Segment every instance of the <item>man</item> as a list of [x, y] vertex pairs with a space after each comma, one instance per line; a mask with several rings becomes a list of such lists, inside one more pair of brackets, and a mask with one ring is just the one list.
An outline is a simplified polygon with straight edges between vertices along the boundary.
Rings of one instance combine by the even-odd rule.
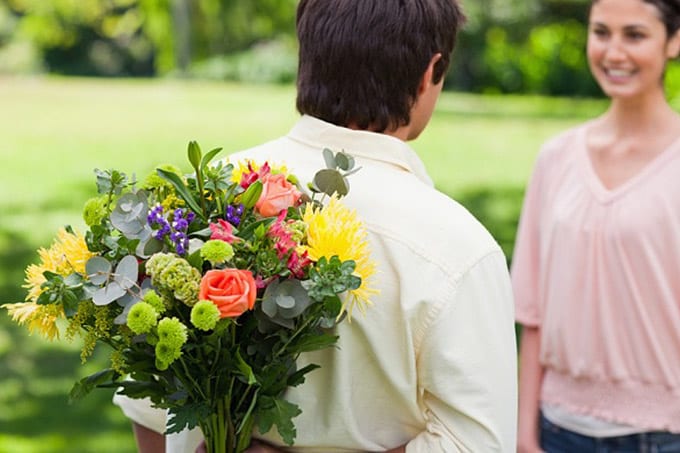
[[[421, 161], [405, 141], [416, 138], [427, 125], [439, 96], [457, 33], [464, 19], [456, 0], [301, 0], [296, 21], [300, 45], [297, 108], [303, 116], [287, 136], [234, 156], [235, 160], [247, 158], [260, 162], [283, 163], [304, 182], [325, 165], [320, 151], [325, 147], [353, 154], [361, 171], [351, 176], [351, 192], [344, 200], [366, 222], [372, 254], [379, 267], [374, 284], [380, 291], [367, 311], [338, 326], [339, 347], [304, 355], [300, 361], [322, 366], [308, 375], [304, 384], [289, 390], [285, 397], [300, 406], [302, 414], [294, 419], [297, 429], [296, 446], [285, 451], [333, 452], [360, 451], [421, 452], [509, 452], [515, 449], [516, 411], [516, 356], [511, 291], [504, 255], [489, 234], [463, 207], [434, 189]], [[119, 399], [119, 404], [137, 424], [138, 432], [163, 431], [164, 420], [144, 415], [138, 401]], [[191, 452], [201, 442], [196, 430], [167, 438], [167, 452]], [[274, 445], [282, 445], [274, 430], [256, 437], [268, 442], [254, 446], [251, 451], [278, 451]], [[139, 441], [163, 441], [156, 436], [141, 434]]]

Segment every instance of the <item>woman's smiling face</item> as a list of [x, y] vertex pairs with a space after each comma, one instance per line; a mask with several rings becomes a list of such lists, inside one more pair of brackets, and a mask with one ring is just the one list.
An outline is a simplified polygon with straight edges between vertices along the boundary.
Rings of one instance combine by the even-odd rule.
[[636, 98], [658, 90], [663, 90], [662, 81], [667, 59], [677, 56], [680, 46], [680, 39], [677, 33], [673, 36], [669, 37], [657, 7], [642, 0], [595, 0], [590, 11], [587, 52], [590, 69], [603, 91], [611, 98]]

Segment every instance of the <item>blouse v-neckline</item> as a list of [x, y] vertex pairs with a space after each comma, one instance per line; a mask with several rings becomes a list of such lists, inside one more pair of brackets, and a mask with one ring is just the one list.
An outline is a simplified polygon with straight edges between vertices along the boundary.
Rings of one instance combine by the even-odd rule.
[[621, 183], [611, 188], [607, 188], [596, 171], [591, 157], [589, 154], [587, 143], [587, 132], [591, 122], [588, 122], [581, 127], [579, 132], [581, 161], [584, 168], [588, 185], [594, 194], [598, 201], [604, 204], [612, 202], [623, 195], [636, 185], [643, 184], [656, 170], [664, 165], [677, 154], [680, 149], [680, 134], [661, 152], [647, 163], [637, 172]]

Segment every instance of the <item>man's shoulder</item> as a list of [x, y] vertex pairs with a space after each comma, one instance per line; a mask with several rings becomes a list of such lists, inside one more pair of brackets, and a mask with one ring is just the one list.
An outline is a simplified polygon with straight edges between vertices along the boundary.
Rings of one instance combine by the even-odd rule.
[[280, 149], [285, 146], [288, 141], [287, 136], [283, 136], [267, 141], [257, 145], [234, 152], [229, 155], [229, 160], [232, 161], [246, 160], [248, 159], [252, 160], [271, 159], [272, 155], [274, 155], [275, 151]]
[[376, 189], [372, 192], [360, 189], [356, 184], [352, 187], [351, 200], [358, 210], [373, 233], [383, 237], [391, 246], [408, 249], [413, 255], [414, 262], [420, 259], [435, 264], [451, 273], [461, 273], [490, 253], [500, 251], [500, 247], [485, 227], [462, 205], [447, 195], [419, 181], [415, 178], [401, 177], [399, 184], [391, 184], [389, 188]]

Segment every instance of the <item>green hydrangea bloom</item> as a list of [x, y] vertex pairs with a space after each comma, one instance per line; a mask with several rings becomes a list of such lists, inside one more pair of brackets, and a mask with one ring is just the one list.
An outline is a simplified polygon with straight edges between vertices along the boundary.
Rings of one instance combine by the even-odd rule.
[[164, 343], [175, 349], [179, 349], [187, 342], [187, 327], [178, 320], [180, 319], [174, 318], [164, 318], [158, 323], [157, 332], [159, 340], [159, 344]]
[[151, 291], [146, 292], [143, 297], [143, 301], [152, 306], [159, 314], [163, 314], [166, 310], [166, 306], [161, 296], [154, 290], [149, 290]]
[[209, 240], [200, 248], [200, 253], [201, 257], [210, 262], [213, 266], [230, 260], [234, 255], [233, 247], [227, 242], [220, 240]]
[[84, 204], [82, 216], [85, 223], [89, 226], [99, 225], [104, 218], [109, 214], [106, 206], [107, 202], [107, 196], [102, 196], [91, 198]]
[[153, 285], [163, 290], [166, 290], [172, 293], [174, 297], [181, 301], [188, 306], [193, 306], [198, 300], [198, 296], [201, 278], [201, 273], [184, 259], [176, 255], [168, 253], [157, 253], [150, 257], [146, 264], [146, 273], [151, 276]]
[[[141, 187], [148, 190], [174, 189], [171, 183], [157, 174], [155, 168], [151, 173], [147, 175]], [[164, 164], [157, 167], [169, 172], [175, 173], [177, 175], [181, 177], [182, 173], [179, 168], [170, 164]]]
[[217, 306], [209, 300], [200, 300], [192, 309], [190, 319], [192, 324], [197, 328], [204, 331], [208, 331], [214, 329], [220, 318], [220, 312]]
[[127, 325], [135, 334], [143, 334], [148, 332], [156, 325], [159, 314], [154, 308], [153, 306], [145, 302], [138, 302], [129, 311], [127, 319]]
[[[177, 348], [170, 344], [162, 341], [155, 346], [156, 364], [159, 369], [166, 369], [171, 364], [181, 356], [181, 348]], [[166, 367], [164, 368], [158, 367], [159, 362]]]
[[148, 275], [153, 276], [157, 274], [171, 262], [175, 257], [175, 255], [168, 253], [156, 253], [147, 260], [145, 264], [145, 268]]

